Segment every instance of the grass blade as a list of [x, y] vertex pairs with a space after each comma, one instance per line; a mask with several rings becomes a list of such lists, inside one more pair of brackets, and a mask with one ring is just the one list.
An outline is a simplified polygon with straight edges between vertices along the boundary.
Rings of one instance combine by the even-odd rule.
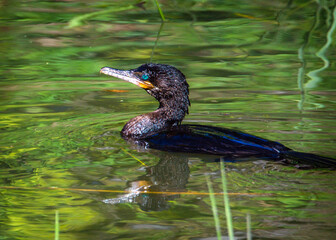
[[214, 193], [211, 181], [208, 175], [205, 175], [207, 184], [208, 186], [209, 196], [210, 198], [213, 215], [216, 229], [217, 239], [219, 240], [222, 238], [221, 235], [220, 223], [218, 214], [218, 210], [217, 207]]
[[55, 212], [55, 240], [59, 240], [59, 212], [57, 209]]
[[234, 235], [232, 219], [230, 207], [229, 203], [229, 199], [227, 189], [227, 183], [226, 179], [224, 162], [221, 158], [220, 164], [221, 172], [222, 186], [224, 195], [223, 196], [225, 211], [227, 223], [227, 226], [230, 240], [234, 240]]
[[150, 61], [151, 63], [154, 55], [154, 54], [159, 38], [164, 25], [164, 22], [161, 22], [161, 23], [156, 39], [154, 46], [152, 50], [151, 57], [150, 56]]
[[158, 0], [155, 0], [156, 5], [160, 14], [162, 21], [165, 21], [165, 18], [163, 13], [159, 5], [159, 4]]
[[250, 214], [247, 214], [246, 218], [246, 222], [247, 228], [246, 226], [247, 230], [247, 240], [252, 240], [251, 224], [251, 219]]

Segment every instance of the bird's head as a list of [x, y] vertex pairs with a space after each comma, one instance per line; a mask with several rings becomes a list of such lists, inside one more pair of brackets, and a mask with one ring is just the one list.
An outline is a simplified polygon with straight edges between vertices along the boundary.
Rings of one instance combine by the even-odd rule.
[[108, 67], [103, 67], [100, 71], [101, 73], [121, 79], [132, 83], [146, 90], [150, 95], [154, 97], [160, 102], [160, 106], [171, 105], [174, 107], [179, 105], [183, 106], [184, 111], [187, 112], [190, 104], [188, 96], [189, 92], [189, 86], [186, 80], [184, 75], [181, 71], [174, 67], [169, 65], [149, 63], [150, 64], [144, 64], [139, 67], [135, 69], [127, 70], [121, 70]]

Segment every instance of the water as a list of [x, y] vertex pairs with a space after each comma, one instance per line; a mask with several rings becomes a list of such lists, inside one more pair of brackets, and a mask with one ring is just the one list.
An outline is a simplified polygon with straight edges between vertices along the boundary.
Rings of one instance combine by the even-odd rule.
[[[184, 123], [196, 123], [242, 130], [272, 140], [279, 141], [292, 149], [335, 157], [335, 118], [336, 112], [335, 75], [335, 38], [332, 0], [320, 6], [314, 2], [292, 2], [237, 1], [229, 3], [221, 1], [160, 1], [168, 22], [162, 26], [154, 3], [150, 1], [135, 6], [133, 1], [96, 2], [92, 1], [74, 2], [7, 1], [1, 5], [0, 36], [1, 65], [0, 72], [1, 129], [0, 150], [0, 239], [53, 239], [55, 211], [59, 210], [60, 226], [60, 239], [208, 239], [216, 236], [210, 201], [204, 175], [211, 175], [215, 192], [221, 193], [219, 164], [207, 161], [206, 156], [165, 153], [154, 150], [142, 150], [125, 142], [119, 135], [121, 128], [131, 117], [156, 109], [158, 103], [142, 90], [128, 83], [98, 74], [99, 69], [104, 66], [128, 69], [150, 61], [174, 65], [186, 74], [190, 87], [191, 110]], [[243, 240], [246, 235], [246, 215], [251, 215], [253, 239], [333, 239], [335, 234], [335, 196], [336, 178], [334, 172], [327, 170], [302, 170], [256, 159], [255, 161], [226, 164], [226, 168], [235, 235]], [[226, 223], [221, 195], [217, 199], [223, 235], [227, 236]], [[78, 16], [88, 17], [82, 22], [75, 20]]]

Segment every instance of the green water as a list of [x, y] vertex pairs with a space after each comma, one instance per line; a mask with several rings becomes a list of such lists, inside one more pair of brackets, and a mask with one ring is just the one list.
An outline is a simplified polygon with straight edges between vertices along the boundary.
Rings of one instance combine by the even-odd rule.
[[[0, 239], [54, 239], [55, 211], [59, 211], [59, 239], [209, 239], [217, 237], [209, 196], [201, 194], [208, 192], [205, 175], [211, 175], [215, 192], [221, 193], [220, 164], [206, 161], [204, 156], [175, 154], [137, 148], [126, 143], [119, 135], [122, 126], [132, 117], [158, 108], [155, 100], [136, 86], [98, 74], [102, 66], [130, 69], [150, 61], [174, 65], [186, 75], [190, 86], [191, 109], [184, 123], [196, 123], [237, 129], [269, 139], [278, 141], [294, 149], [335, 158], [336, 77], [335, 24], [335, 1], [159, 1], [167, 21], [163, 26], [154, 1], [89, 1], [12, 1], [0, 1], [0, 112]], [[241, 239], [246, 238], [246, 216], [250, 214], [253, 239], [334, 239], [336, 226], [336, 178], [334, 170], [299, 170], [294, 167], [256, 159], [255, 161], [225, 164], [231, 205], [235, 235]], [[223, 235], [227, 236], [226, 221], [221, 196], [216, 196]], [[136, 189], [147, 192], [125, 192]], [[167, 191], [175, 194], [154, 194]]]

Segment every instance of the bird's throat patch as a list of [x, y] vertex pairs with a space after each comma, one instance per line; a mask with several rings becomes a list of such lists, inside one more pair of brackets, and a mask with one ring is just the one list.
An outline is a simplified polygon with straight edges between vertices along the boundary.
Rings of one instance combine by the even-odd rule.
[[143, 81], [139, 83], [139, 87], [140, 87], [147, 90], [149, 89], [153, 89], [155, 87], [151, 82], [147, 81]]

